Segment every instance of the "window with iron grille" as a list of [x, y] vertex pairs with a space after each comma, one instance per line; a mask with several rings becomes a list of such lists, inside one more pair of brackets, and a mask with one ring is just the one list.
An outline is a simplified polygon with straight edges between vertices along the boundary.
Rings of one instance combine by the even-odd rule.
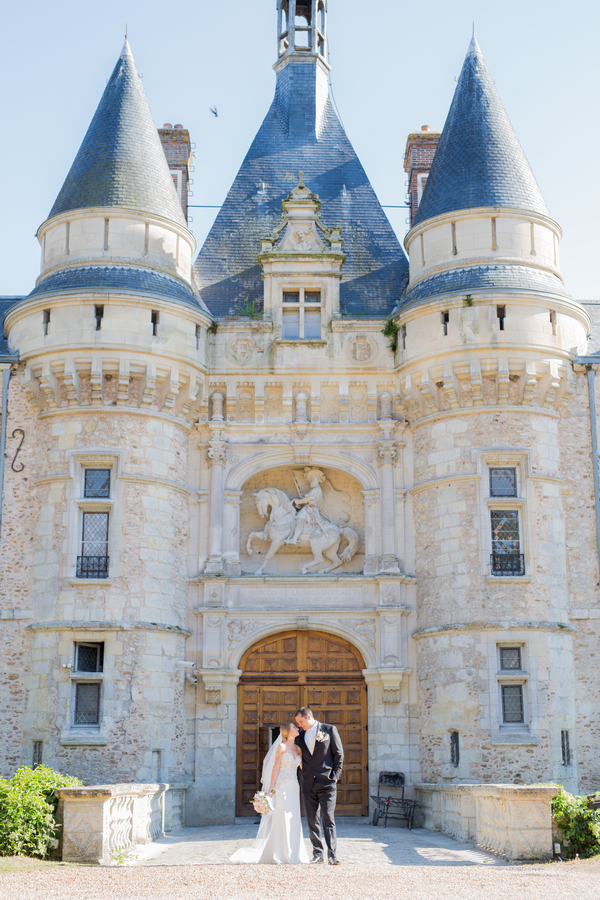
[[459, 731], [453, 731], [450, 736], [451, 758], [451, 762], [453, 766], [458, 767], [460, 760], [459, 735]]
[[105, 469], [85, 469], [84, 480], [84, 497], [92, 499], [106, 499], [110, 498], [110, 479], [111, 471], [109, 467]]
[[500, 670], [521, 670], [522, 666], [521, 659], [521, 647], [499, 647], [500, 661]]
[[523, 685], [501, 685], [502, 709], [502, 719], [504, 724], [524, 724]]
[[32, 768], [35, 769], [42, 764], [43, 756], [43, 741], [33, 741]]
[[489, 469], [490, 481], [490, 497], [517, 497], [517, 472], [515, 467], [494, 467]]
[[562, 763], [565, 766], [570, 766], [572, 765], [570, 744], [569, 731], [567, 730], [562, 730], [561, 733]]
[[75, 685], [75, 694], [74, 725], [92, 725], [96, 726], [100, 724], [100, 706], [101, 684], [98, 682], [77, 682]]
[[75, 672], [89, 672], [94, 673], [103, 671], [104, 643], [77, 643], [75, 649]]

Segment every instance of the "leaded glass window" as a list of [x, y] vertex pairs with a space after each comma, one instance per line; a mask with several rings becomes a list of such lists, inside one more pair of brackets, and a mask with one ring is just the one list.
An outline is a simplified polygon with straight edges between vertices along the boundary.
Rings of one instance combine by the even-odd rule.
[[518, 510], [491, 510], [492, 550], [493, 554], [520, 554], [519, 524], [519, 514]]
[[490, 497], [517, 497], [517, 478], [516, 467], [503, 468], [495, 467], [489, 469], [490, 475]]
[[521, 649], [518, 647], [511, 648], [503, 647], [500, 650], [500, 666], [501, 670], [521, 670]]
[[74, 725], [100, 725], [100, 695], [101, 687], [100, 683], [93, 683], [81, 682], [75, 684], [75, 702]]
[[103, 653], [104, 647], [103, 643], [95, 643], [91, 644], [83, 643], [76, 644], [76, 671], [81, 672], [101, 672], [103, 669]]
[[108, 557], [108, 530], [109, 512], [83, 512], [82, 537], [82, 557]]
[[524, 724], [523, 685], [501, 685], [502, 707], [502, 712], [503, 722], [507, 724]]
[[106, 499], [110, 498], [110, 479], [111, 469], [86, 469], [84, 479], [84, 497], [92, 499]]

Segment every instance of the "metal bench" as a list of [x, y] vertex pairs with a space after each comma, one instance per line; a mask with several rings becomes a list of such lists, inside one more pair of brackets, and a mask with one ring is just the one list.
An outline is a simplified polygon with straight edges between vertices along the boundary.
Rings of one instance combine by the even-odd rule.
[[[403, 772], [382, 771], [379, 775], [377, 796], [370, 796], [376, 805], [373, 815], [372, 825], [377, 826], [382, 815], [386, 828], [388, 818], [394, 818], [406, 821], [408, 829], [412, 830], [415, 810], [420, 807], [417, 801], [404, 798], [405, 776]], [[384, 796], [381, 788], [394, 789], [394, 795]]]

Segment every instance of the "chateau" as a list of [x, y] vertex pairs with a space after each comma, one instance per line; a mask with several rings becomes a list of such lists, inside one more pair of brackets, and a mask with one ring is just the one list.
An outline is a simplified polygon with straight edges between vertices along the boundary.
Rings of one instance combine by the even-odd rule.
[[600, 789], [600, 532], [595, 375], [600, 359], [588, 354], [591, 306], [573, 300], [559, 273], [560, 227], [552, 218], [475, 40], [471, 40], [443, 132], [417, 131], [408, 137], [404, 165], [408, 179], [410, 230], [401, 246], [333, 108], [328, 87], [326, 0], [278, 0], [275, 98], [199, 253], [187, 219], [192, 150], [189, 133], [178, 124], [157, 130], [127, 41], [48, 219], [39, 226], [40, 276], [26, 297], [0, 297], [1, 432], [0, 436], [1, 774], [41, 762], [93, 784], [166, 782], [184, 798], [189, 825], [225, 822], [250, 813], [263, 756], [279, 726], [303, 704], [340, 730], [346, 756], [337, 814], [366, 815], [381, 769], [405, 772], [409, 792], [414, 784], [558, 782], [580, 793]]

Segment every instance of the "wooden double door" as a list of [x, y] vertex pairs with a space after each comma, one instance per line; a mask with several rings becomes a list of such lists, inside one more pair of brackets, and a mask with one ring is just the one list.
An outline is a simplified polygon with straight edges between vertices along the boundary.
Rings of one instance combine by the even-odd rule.
[[238, 738], [236, 813], [239, 817], [256, 815], [250, 803], [254, 794], [259, 789], [263, 760], [269, 748], [278, 735], [281, 724], [292, 719], [299, 706], [308, 706], [317, 719], [337, 727], [344, 747], [344, 767], [338, 790], [336, 813], [340, 815], [368, 815], [367, 705], [366, 685], [362, 673], [364, 663], [358, 651], [345, 641], [320, 632], [306, 631], [288, 631], [262, 640], [247, 651], [239, 664], [243, 672], [238, 689]]

